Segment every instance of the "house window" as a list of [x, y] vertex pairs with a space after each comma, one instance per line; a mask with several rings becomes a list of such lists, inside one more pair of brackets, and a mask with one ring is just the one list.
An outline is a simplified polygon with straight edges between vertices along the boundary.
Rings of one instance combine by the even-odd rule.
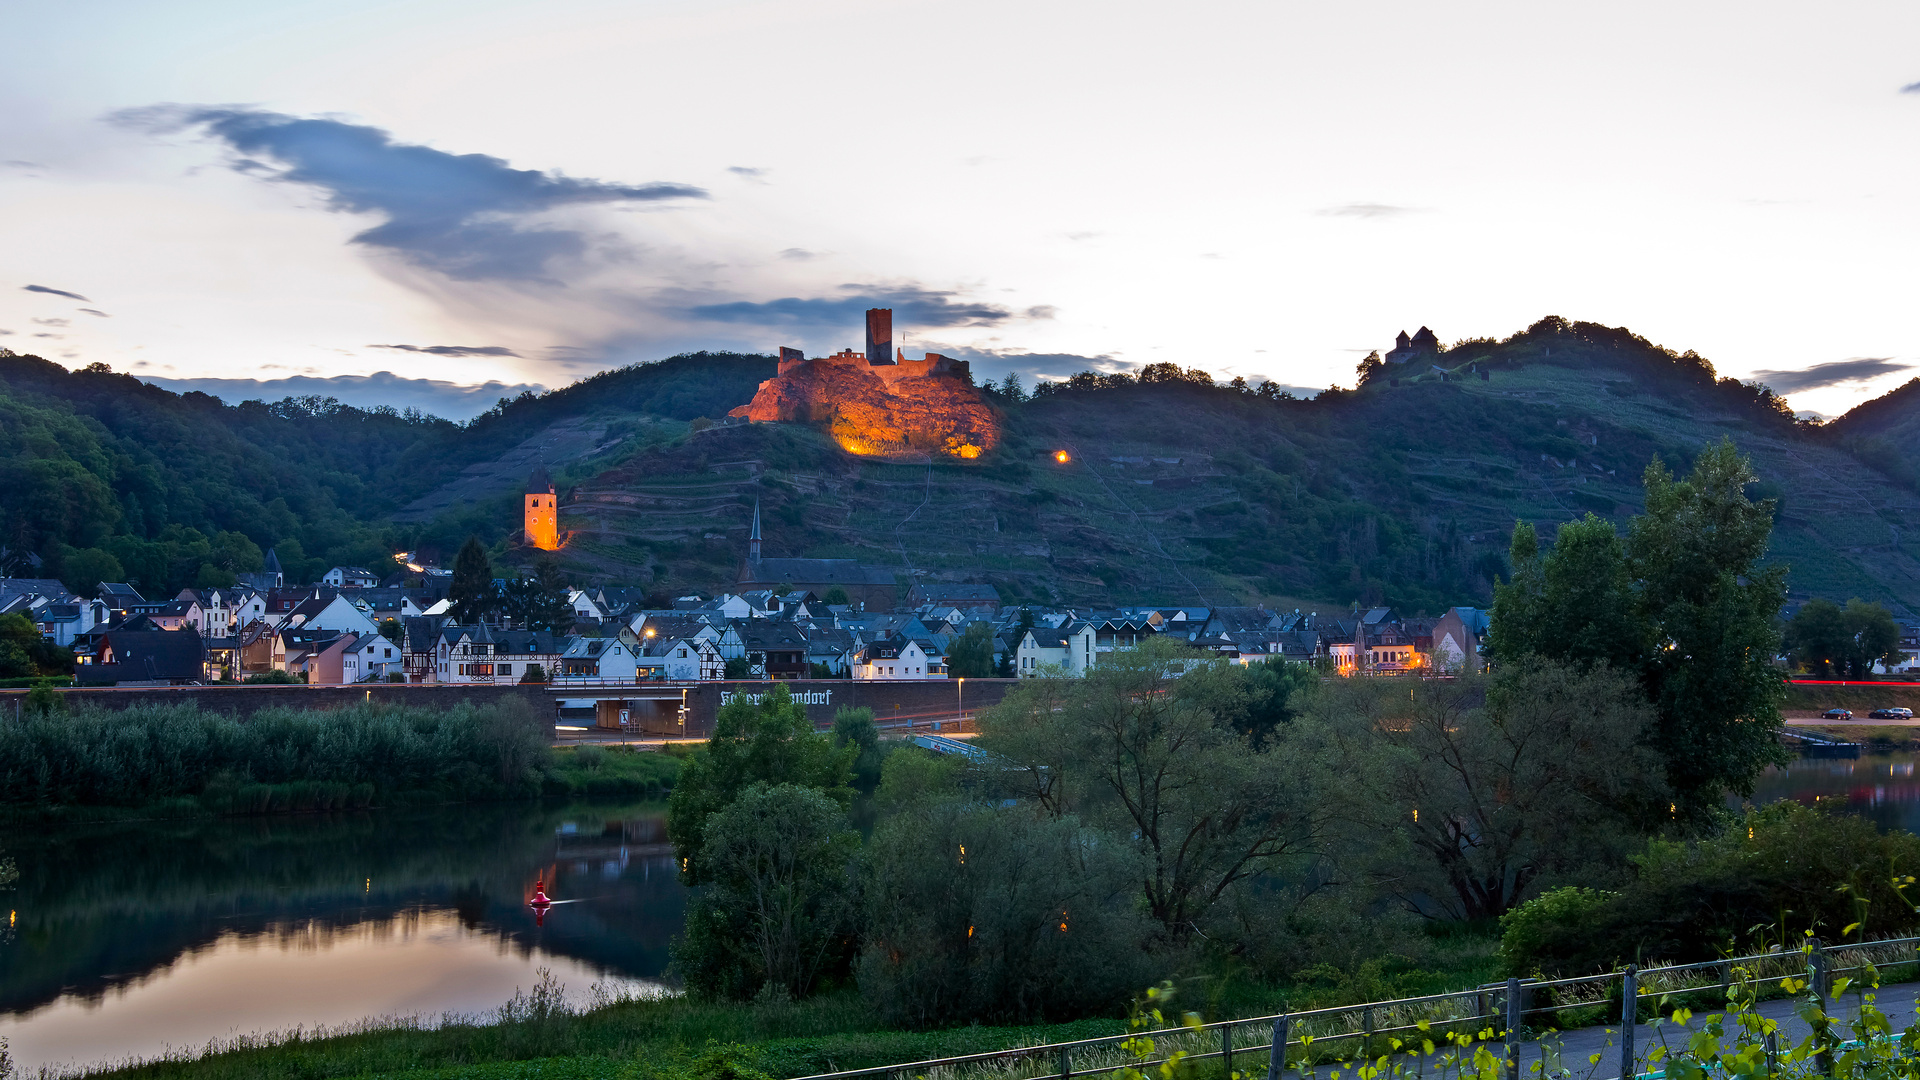
[[504, 663], [499, 665], [499, 674], [504, 675], [512, 675], [512, 665]]

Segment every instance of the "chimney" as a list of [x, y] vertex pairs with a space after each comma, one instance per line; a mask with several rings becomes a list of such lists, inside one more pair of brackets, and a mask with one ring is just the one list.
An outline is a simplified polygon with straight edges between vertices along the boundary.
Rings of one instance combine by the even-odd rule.
[[892, 326], [892, 309], [877, 308], [866, 311], [866, 356], [870, 365], [888, 365], [893, 363]]

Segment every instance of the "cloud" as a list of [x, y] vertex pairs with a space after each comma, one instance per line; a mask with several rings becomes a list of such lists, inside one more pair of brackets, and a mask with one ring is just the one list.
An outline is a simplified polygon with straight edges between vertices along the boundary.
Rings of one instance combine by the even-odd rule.
[[1425, 212], [1420, 208], [1368, 202], [1358, 202], [1329, 207], [1315, 211], [1316, 216], [1337, 217], [1350, 217], [1366, 219], [1382, 219]]
[[63, 340], [65, 335], [45, 332], [37, 333], [31, 336], [37, 338], [46, 339]]
[[793, 247], [782, 250], [778, 253], [780, 258], [800, 261], [809, 260], [817, 257], [815, 253], [802, 248]]
[[91, 308], [80, 308], [79, 311], [102, 318], [111, 318], [110, 314]]
[[896, 326], [906, 327], [994, 326], [1013, 317], [1011, 310], [1000, 305], [955, 300], [956, 293], [910, 286], [881, 289], [859, 285], [845, 285], [849, 295], [835, 298], [785, 298], [762, 302], [739, 301], [692, 306], [687, 312], [692, 316], [709, 322], [788, 326], [853, 326], [860, 325], [865, 309], [878, 307], [894, 309]]
[[1104, 234], [1096, 231], [1078, 231], [1064, 234], [1067, 239], [1078, 242], [1098, 237]]
[[219, 379], [172, 379], [146, 376], [145, 381], [179, 393], [198, 391], [232, 402], [247, 400], [278, 400], [287, 396], [328, 395], [348, 404], [367, 409], [385, 404], [399, 410], [414, 408], [426, 413], [465, 421], [491, 407], [501, 397], [513, 397], [525, 391], [541, 392], [545, 387], [535, 384], [509, 384], [494, 382], [470, 386], [443, 381], [407, 378], [385, 371], [363, 376], [348, 375], [328, 377], [295, 376], [269, 380]]
[[498, 357], [518, 357], [521, 355], [502, 346], [467, 347], [463, 346], [419, 346], [403, 344], [373, 344], [366, 347], [453, 357], [493, 356]]
[[395, 253], [414, 264], [456, 280], [550, 281], [550, 263], [585, 255], [591, 244], [586, 232], [527, 221], [533, 215], [574, 206], [705, 198], [703, 188], [673, 183], [620, 184], [510, 167], [504, 160], [481, 154], [453, 154], [423, 146], [395, 142], [384, 129], [332, 119], [301, 118], [238, 106], [163, 105], [117, 112], [108, 118], [119, 126], [161, 134], [200, 129], [238, 154], [229, 166], [236, 171], [274, 181], [310, 186], [324, 192], [333, 211], [380, 214], [386, 221], [353, 236], [354, 243]]
[[14, 331], [6, 329], [0, 329], [0, 336], [10, 336], [14, 334]]
[[767, 168], [755, 167], [729, 166], [727, 171], [743, 179], [754, 182], [765, 183], [765, 179], [771, 170]]
[[1902, 87], [1900, 92], [1910, 94], [1920, 94], [1920, 82], [1915, 82]]
[[30, 320], [37, 324], [53, 327], [68, 327], [70, 324], [70, 320], [62, 318], [34, 318]]
[[23, 286], [24, 291], [34, 292], [59, 296], [91, 304], [89, 298], [76, 293], [35, 284]]
[[1864, 381], [1886, 374], [1908, 369], [1911, 365], [1896, 363], [1890, 358], [1877, 358], [1865, 357], [1819, 364], [1797, 371], [1764, 370], [1755, 372], [1753, 378], [1769, 386], [1781, 395], [1843, 383]]

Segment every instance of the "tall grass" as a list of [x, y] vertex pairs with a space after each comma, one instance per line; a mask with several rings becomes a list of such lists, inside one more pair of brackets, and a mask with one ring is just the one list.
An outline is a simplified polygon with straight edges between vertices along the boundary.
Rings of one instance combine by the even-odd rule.
[[[136, 705], [120, 711], [91, 707], [0, 724], [0, 806], [143, 806], [174, 799], [206, 797], [227, 804], [214, 809], [338, 808], [406, 791], [462, 797], [507, 797], [538, 794], [547, 757], [545, 739], [530, 709], [523, 702], [507, 701], [482, 707], [427, 708], [368, 704], [328, 711], [283, 708], [260, 711], [244, 721], [189, 705]], [[275, 806], [274, 787], [292, 791], [299, 784], [312, 807]]]

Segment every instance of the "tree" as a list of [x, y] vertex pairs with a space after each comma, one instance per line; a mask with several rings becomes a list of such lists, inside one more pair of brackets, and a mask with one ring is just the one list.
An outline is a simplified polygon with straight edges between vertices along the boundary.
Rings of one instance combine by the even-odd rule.
[[[1035, 815], [1029, 807], [995, 807], [952, 797], [919, 802], [889, 816], [877, 826], [864, 863], [865, 946], [857, 969], [861, 992], [886, 1022], [924, 1027], [973, 1021], [1016, 1023], [1069, 1019], [1113, 1009], [1154, 976], [1155, 958], [1144, 948], [1156, 926], [1137, 909], [1138, 856], [1072, 818]], [[908, 750], [894, 756], [903, 760], [923, 756]]]
[[1531, 525], [1516, 524], [1511, 547], [1513, 579], [1497, 585], [1488, 645], [1495, 658], [1509, 664], [1534, 655], [1589, 666], [1607, 666], [1634, 674], [1661, 717], [1644, 738], [1662, 754], [1676, 813], [1693, 825], [1711, 820], [1727, 793], [1748, 795], [1761, 768], [1785, 759], [1776, 739], [1783, 688], [1771, 662], [1781, 643], [1774, 616], [1784, 600], [1785, 568], [1759, 566], [1771, 531], [1772, 503], [1751, 501], [1745, 493], [1755, 476], [1730, 439], [1704, 449], [1686, 480], [1676, 480], [1657, 458], [1644, 473], [1647, 512], [1632, 519], [1624, 543], [1607, 521], [1592, 516], [1561, 526], [1552, 550], [1542, 557]]
[[533, 575], [514, 578], [507, 585], [502, 605], [510, 616], [528, 629], [558, 632], [571, 625], [574, 619], [570, 588], [557, 564], [551, 559], [541, 559], [535, 564]]
[[1886, 608], [1854, 597], [1843, 607], [1833, 602], [1815, 597], [1797, 611], [1787, 627], [1784, 644], [1793, 662], [1814, 674], [1859, 678], [1870, 677], [1874, 663], [1898, 664], [1903, 657], [1899, 647], [1900, 629]]
[[400, 643], [404, 636], [404, 629], [399, 619], [389, 618], [381, 621], [378, 631], [381, 636], [391, 642]]
[[1302, 724], [1338, 814], [1355, 835], [1354, 848], [1369, 851], [1373, 880], [1410, 906], [1469, 920], [1498, 916], [1525, 899], [1542, 881], [1599, 867], [1616, 868], [1641, 840], [1637, 827], [1652, 803], [1664, 811], [1661, 758], [1642, 741], [1655, 718], [1631, 675], [1530, 657], [1502, 667], [1491, 679], [1469, 676], [1443, 680], [1328, 680]]
[[707, 820], [729, 804], [753, 783], [792, 784], [815, 788], [847, 807], [855, 794], [849, 784], [858, 748], [852, 745], [835, 747], [828, 738], [816, 732], [802, 705], [794, 702], [785, 684], [777, 683], [757, 699], [738, 693], [719, 711], [711, 740], [684, 765], [669, 800], [668, 833], [682, 862], [683, 877], [690, 886], [705, 883], [701, 849]]
[[1377, 350], [1369, 353], [1356, 368], [1357, 380], [1356, 387], [1363, 387], [1378, 378], [1384, 366], [1384, 362]]
[[836, 711], [832, 734], [833, 745], [837, 748], [854, 747], [858, 751], [853, 766], [853, 784], [858, 791], [871, 794], [880, 783], [882, 763], [886, 755], [881, 746], [872, 710], [864, 707], [843, 707]]
[[702, 827], [705, 888], [691, 901], [684, 939], [675, 950], [675, 959], [694, 995], [712, 998], [751, 998], [768, 986], [800, 998], [849, 962], [854, 911], [849, 866], [860, 845], [859, 834], [845, 828], [845, 806], [818, 789], [800, 785], [757, 782], [742, 790], [734, 801], [711, 816]]
[[962, 635], [952, 640], [948, 648], [948, 666], [951, 676], [961, 678], [987, 678], [995, 675], [994, 638], [992, 626], [984, 621], [969, 623]]
[[462, 624], [476, 624], [497, 605], [498, 599], [495, 589], [493, 571], [485, 551], [476, 536], [469, 536], [457, 554], [449, 589], [450, 610], [456, 622]]
[[1230, 716], [1245, 709], [1245, 687], [1226, 662], [1161, 638], [1113, 653], [1082, 679], [1040, 679], [1023, 685], [982, 715], [979, 745], [1011, 766], [996, 774], [1010, 791], [1056, 817], [1079, 813], [1117, 837], [1128, 837], [1144, 860], [1141, 902], [1171, 938], [1186, 938], [1223, 893], [1251, 876], [1316, 851], [1321, 821], [1315, 800], [1284, 752], [1256, 752], [1249, 737], [1234, 729]]
[[824, 603], [830, 606], [843, 606], [851, 603], [850, 599], [843, 587], [837, 585], [830, 587], [823, 599]]
[[751, 679], [754, 673], [752, 661], [745, 657], [725, 658], [723, 669], [723, 677], [727, 680], [744, 680]]
[[1625, 547], [1611, 522], [1589, 513], [1583, 520], [1561, 524], [1549, 552], [1542, 558], [1532, 525], [1516, 522], [1510, 552], [1513, 568], [1512, 580], [1496, 584], [1488, 647], [1497, 661], [1514, 661], [1529, 654], [1588, 665], [1604, 663], [1627, 670], [1639, 670], [1648, 654], [1647, 627], [1637, 612], [1633, 584], [1629, 578]]
[[1751, 795], [1755, 778], [1764, 767], [1787, 760], [1777, 738], [1784, 687], [1772, 664], [1781, 644], [1775, 618], [1785, 599], [1785, 566], [1760, 567], [1771, 531], [1772, 504], [1751, 502], [1745, 492], [1756, 476], [1728, 438], [1702, 451], [1686, 481], [1676, 481], [1657, 458], [1645, 472], [1647, 513], [1632, 520], [1627, 541], [1629, 572], [1638, 587], [1639, 610], [1649, 630], [1650, 655], [1642, 670], [1643, 685], [1661, 716], [1652, 740], [1667, 762], [1667, 780], [1683, 817], [1703, 822], [1719, 811], [1727, 793]]
[[126, 573], [121, 563], [111, 553], [98, 548], [86, 548], [67, 556], [62, 565], [62, 582], [76, 594], [91, 597], [97, 594], [100, 583], [124, 581]]

